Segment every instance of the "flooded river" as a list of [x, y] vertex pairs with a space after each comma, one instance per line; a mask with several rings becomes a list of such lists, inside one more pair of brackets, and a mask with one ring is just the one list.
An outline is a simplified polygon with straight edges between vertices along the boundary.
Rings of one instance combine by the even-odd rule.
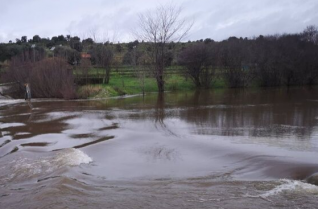
[[0, 100], [0, 208], [161, 208], [316, 208], [318, 204], [318, 187], [304, 182], [305, 178], [318, 171], [318, 89], [297, 88], [293, 89], [233, 90], [222, 90], [158, 94], [103, 100], [79, 101], [33, 100], [34, 109], [30, 111], [24, 100]]

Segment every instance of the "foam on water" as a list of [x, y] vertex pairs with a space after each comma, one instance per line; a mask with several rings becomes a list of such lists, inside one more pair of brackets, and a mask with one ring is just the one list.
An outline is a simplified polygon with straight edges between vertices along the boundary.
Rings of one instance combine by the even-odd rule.
[[268, 191], [260, 196], [264, 198], [265, 198], [283, 193], [290, 192], [302, 193], [309, 194], [318, 194], [318, 186], [317, 186], [299, 181], [295, 180], [290, 180], [284, 179], [279, 181], [283, 183], [273, 189]]
[[0, 129], [4, 129], [10, 127], [24, 126], [26, 124], [22, 123], [0, 123]]
[[15, 136], [19, 136], [31, 134], [30, 132], [19, 132], [14, 134]]
[[69, 148], [58, 153], [53, 160], [53, 162], [57, 162], [55, 163], [59, 165], [76, 166], [82, 164], [87, 164], [93, 161], [92, 160], [87, 154], [86, 154], [80, 150], [72, 148]]
[[89, 164], [93, 160], [86, 154], [80, 150], [72, 148], [57, 151], [53, 157], [44, 157], [38, 160], [32, 160], [28, 158], [20, 158], [9, 163], [12, 165], [11, 169], [11, 174], [9, 179], [17, 179], [30, 178], [35, 177], [39, 175], [45, 175], [54, 172], [58, 171], [58, 169], [69, 166], [77, 166], [81, 164]]
[[0, 107], [3, 106], [14, 104], [20, 103], [24, 103], [26, 101], [22, 99], [0, 99]]

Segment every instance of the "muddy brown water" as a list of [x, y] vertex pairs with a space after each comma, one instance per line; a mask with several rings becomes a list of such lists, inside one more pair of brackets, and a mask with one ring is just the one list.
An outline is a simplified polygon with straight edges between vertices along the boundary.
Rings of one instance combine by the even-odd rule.
[[304, 179], [318, 170], [318, 88], [273, 89], [255, 90], [222, 90], [156, 94], [104, 100], [79, 101], [33, 100], [34, 109], [30, 111], [24, 100], [0, 100], [0, 208], [241, 208], [316, 208], [318, 204], [318, 187], [306, 183]]

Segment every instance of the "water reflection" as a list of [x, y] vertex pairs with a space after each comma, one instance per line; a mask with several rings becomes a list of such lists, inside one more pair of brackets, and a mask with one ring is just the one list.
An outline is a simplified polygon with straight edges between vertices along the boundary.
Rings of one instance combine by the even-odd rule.
[[95, 100], [94, 104], [99, 108], [111, 109], [115, 107], [127, 112], [116, 115], [112, 112], [107, 116], [111, 118], [117, 117], [128, 119], [132, 121], [137, 120], [152, 120], [158, 129], [166, 130], [167, 132], [174, 133], [174, 127], [167, 127], [166, 119], [174, 119], [181, 120], [188, 124], [191, 131], [195, 134], [229, 136], [276, 137], [274, 138], [289, 137], [294, 137], [300, 140], [308, 140], [313, 137], [317, 136], [315, 129], [317, 122], [318, 110], [317, 89], [297, 88], [291, 89], [231, 90], [200, 91], [183, 93], [171, 93], [147, 95], [144, 100], [140, 97], [136, 97], [120, 100], [110, 101], [106, 104]]
[[173, 127], [169, 127], [165, 122], [165, 118], [169, 118], [166, 116], [165, 97], [164, 93], [161, 93], [157, 95], [157, 99], [154, 110], [154, 124], [157, 130], [162, 131], [169, 135], [177, 136], [177, 134], [173, 132]]
[[[266, 140], [270, 143], [289, 140], [296, 140], [309, 147], [313, 145], [304, 143], [311, 141], [316, 147], [318, 135], [316, 130], [318, 113], [318, 89], [297, 88], [293, 89], [274, 89], [242, 90], [235, 89], [187, 92], [183, 93], [150, 94], [145, 97], [133, 97], [122, 99], [87, 101], [34, 102], [35, 110], [30, 113], [24, 104], [18, 104], [0, 107], [1, 120], [3, 121], [1, 132], [0, 148], [5, 147], [12, 140], [22, 140], [50, 134], [58, 134], [67, 139], [90, 140], [73, 145], [78, 146], [89, 143], [102, 141], [103, 137], [109, 137], [114, 135], [108, 133], [114, 131], [120, 131], [119, 120], [127, 125], [141, 122], [141, 126], [152, 124], [157, 131], [173, 136], [179, 136], [178, 127], [183, 126], [183, 130], [193, 134], [219, 136], [249, 137], [260, 140]], [[46, 143], [49, 147], [51, 142], [47, 141], [35, 142], [38, 143]], [[31, 142], [23, 142], [26, 144]]]
[[311, 137], [316, 137], [315, 129], [317, 122], [316, 116], [318, 115], [316, 89], [294, 89], [293, 94], [290, 90], [274, 89], [269, 90], [236, 90], [214, 91], [198, 91], [181, 95], [175, 94], [157, 95], [156, 102], [154, 106], [154, 115], [148, 109], [150, 101], [144, 101], [149, 104], [139, 108], [143, 111], [138, 114], [132, 113], [125, 117], [144, 120], [153, 117], [156, 124], [161, 124], [160, 126], [165, 127], [165, 119], [170, 118], [177, 118], [183, 120], [187, 123], [193, 125], [192, 129], [193, 133], [209, 135], [234, 136], [271, 137], [277, 137], [275, 138], [294, 136], [301, 140], [307, 140]]
[[[188, 99], [192, 101], [196, 108], [188, 108], [187, 110], [180, 112], [180, 118], [190, 123], [195, 124], [198, 128], [194, 131], [200, 134], [231, 136], [279, 137], [288, 136], [295, 136], [301, 139], [306, 139], [313, 135], [314, 128], [317, 123], [316, 116], [318, 112], [316, 102], [310, 101], [316, 97], [312, 91], [303, 93], [303, 90], [297, 91], [291, 96], [290, 91], [277, 90], [275, 91], [255, 91], [233, 90], [235, 91], [225, 92], [221, 94], [208, 92], [196, 92]], [[212, 103], [208, 104], [204, 101], [212, 101]], [[190, 103], [185, 100], [184, 103]]]

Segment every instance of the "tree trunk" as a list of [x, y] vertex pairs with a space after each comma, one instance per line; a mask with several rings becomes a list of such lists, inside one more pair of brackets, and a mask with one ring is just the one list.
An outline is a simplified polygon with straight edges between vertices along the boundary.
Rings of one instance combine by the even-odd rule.
[[161, 75], [159, 76], [158, 76], [156, 80], [157, 80], [158, 91], [160, 92], [164, 92], [164, 83], [163, 76]]
[[109, 83], [110, 75], [110, 70], [109, 69], [105, 69], [105, 74], [103, 80], [103, 84], [108, 84]]
[[195, 86], [199, 88], [201, 87], [201, 83], [199, 77], [196, 77], [194, 78], [195, 82]]

